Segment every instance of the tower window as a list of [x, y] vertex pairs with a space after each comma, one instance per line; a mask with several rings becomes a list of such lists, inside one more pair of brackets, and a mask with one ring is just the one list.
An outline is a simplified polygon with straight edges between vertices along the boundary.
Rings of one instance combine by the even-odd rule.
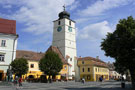
[[71, 25], [71, 21], [69, 21], [69, 25]]
[[62, 24], [60, 23], [62, 22], [58, 21], [58, 25]]

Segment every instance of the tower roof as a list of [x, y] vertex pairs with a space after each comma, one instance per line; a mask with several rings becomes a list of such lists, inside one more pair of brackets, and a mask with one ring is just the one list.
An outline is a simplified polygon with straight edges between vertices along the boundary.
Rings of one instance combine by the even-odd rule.
[[70, 18], [70, 14], [66, 11], [62, 11], [64, 12], [60, 12], [59, 15], [59, 19], [68, 18], [69, 19]]
[[68, 18], [69, 19], [70, 18], [70, 14], [65, 10], [65, 5], [63, 6], [64, 10], [64, 11], [59, 13], [59, 19]]

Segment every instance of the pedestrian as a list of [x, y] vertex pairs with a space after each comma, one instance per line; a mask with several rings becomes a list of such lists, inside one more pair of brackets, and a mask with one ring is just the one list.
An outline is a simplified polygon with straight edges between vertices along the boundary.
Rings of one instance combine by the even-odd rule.
[[17, 87], [18, 81], [18, 76], [15, 76], [15, 78], [13, 82], [15, 87], [16, 85]]
[[85, 78], [82, 78], [82, 82], [84, 85], [85, 81]]
[[102, 82], [103, 79], [101, 75], [99, 78], [100, 83], [101, 82]]
[[121, 87], [124, 88], [125, 88], [125, 80], [123, 76], [121, 78]]
[[20, 77], [18, 81], [19, 83], [19, 87], [22, 86], [22, 77]]

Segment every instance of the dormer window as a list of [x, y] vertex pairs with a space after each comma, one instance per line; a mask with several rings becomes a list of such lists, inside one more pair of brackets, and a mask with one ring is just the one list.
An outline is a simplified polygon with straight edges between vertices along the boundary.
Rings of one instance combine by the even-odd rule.
[[84, 64], [84, 61], [82, 61], [82, 64]]

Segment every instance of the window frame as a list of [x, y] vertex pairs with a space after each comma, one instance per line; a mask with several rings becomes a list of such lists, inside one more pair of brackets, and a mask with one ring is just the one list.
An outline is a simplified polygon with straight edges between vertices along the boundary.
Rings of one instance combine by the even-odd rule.
[[84, 61], [82, 61], [82, 64], [84, 64]]
[[86, 69], [82, 68], [82, 72], [86, 71], [84, 70]]
[[0, 62], [5, 62], [5, 54], [0, 54]]
[[1, 40], [1, 47], [6, 47], [6, 40]]
[[62, 24], [61, 23], [61, 21], [58, 21], [58, 25]]
[[70, 58], [70, 61], [72, 61], [72, 58]]
[[88, 68], [88, 72], [90, 72], [90, 68]]
[[69, 20], [69, 24], [71, 27], [71, 20]]
[[34, 68], [34, 64], [30, 64], [30, 68]]

